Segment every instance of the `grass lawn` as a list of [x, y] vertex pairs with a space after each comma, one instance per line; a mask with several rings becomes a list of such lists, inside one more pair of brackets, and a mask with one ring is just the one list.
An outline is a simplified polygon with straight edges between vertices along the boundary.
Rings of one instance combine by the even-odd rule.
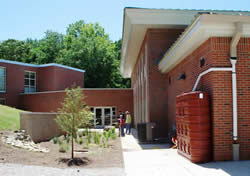
[[22, 110], [17, 109], [6, 106], [0, 105], [0, 130], [15, 130], [20, 128], [20, 121], [19, 112], [22, 112]]

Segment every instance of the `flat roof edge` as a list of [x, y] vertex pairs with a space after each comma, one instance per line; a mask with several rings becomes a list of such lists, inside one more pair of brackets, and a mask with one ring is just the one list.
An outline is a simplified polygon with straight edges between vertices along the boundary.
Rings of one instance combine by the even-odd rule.
[[60, 64], [52, 63], [39, 65], [33, 64], [24, 63], [16, 61], [12, 61], [3, 59], [0, 59], [0, 63], [4, 63], [18, 65], [30, 67], [39, 68], [52, 66], [59, 67], [72, 70], [74, 71], [83, 72], [84, 74], [85, 70], [80, 69], [71, 67], [69, 66], [62, 65]]

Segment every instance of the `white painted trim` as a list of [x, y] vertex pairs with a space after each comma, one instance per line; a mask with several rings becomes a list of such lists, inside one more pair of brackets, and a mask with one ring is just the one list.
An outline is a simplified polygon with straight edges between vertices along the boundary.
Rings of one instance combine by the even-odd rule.
[[[215, 28], [219, 24], [224, 24], [236, 19], [237, 22], [238, 18], [244, 18], [250, 16], [250, 12], [236, 11], [232, 11], [208, 10], [194, 10], [168, 9], [154, 9], [132, 8], [124, 8], [123, 26], [122, 43], [121, 55], [121, 59], [120, 70], [123, 77], [130, 77], [136, 62], [137, 57], [139, 53], [142, 43], [146, 33], [147, 29], [169, 29], [173, 28], [178, 29], [184, 29], [191, 24], [199, 12], [208, 12], [213, 13], [216, 18], [222, 15], [226, 16], [230, 16], [231, 20], [223, 20], [220, 22], [216, 21]], [[224, 35], [228, 34], [228, 30], [220, 29], [219, 29]], [[202, 30], [200, 35], [205, 34]], [[211, 29], [205, 28], [206, 31]], [[210, 36], [206, 36], [207, 39]], [[249, 21], [248, 19], [244, 21]], [[212, 23], [213, 21], [208, 22]], [[196, 40], [200, 40], [199, 38]]]
[[[187, 29], [175, 43], [166, 53], [161, 61], [158, 66], [159, 70], [163, 73], [167, 73], [195, 50], [203, 43], [211, 37], [231, 37], [234, 35], [236, 27], [235, 23], [242, 23], [242, 37], [250, 37], [250, 16], [230, 15], [217, 15], [219, 14], [213, 15], [203, 14], [198, 17]], [[199, 20], [200, 25], [196, 25]]]
[[[24, 93], [25, 91], [25, 87], [26, 89], [27, 85], [25, 85], [25, 80], [29, 79], [27, 80], [29, 80], [29, 84], [28, 87], [29, 89], [33, 87], [30, 86], [30, 80], [34, 80], [35, 82], [35, 87], [34, 85], [35, 91], [36, 93], [37, 89], [37, 72], [28, 70], [24, 70]], [[35, 78], [34, 79], [30, 78], [25, 78], [25, 72], [34, 73], [35, 74]]]
[[[113, 110], [111, 109], [115, 108], [115, 113], [117, 110], [118, 109], [114, 106], [91, 106], [89, 107], [94, 109], [94, 127], [99, 127], [106, 126], [108, 125], [105, 125], [105, 116], [104, 112], [105, 113], [104, 109], [110, 109], [110, 124], [108, 126], [111, 126], [113, 122], [113, 117], [112, 119], [113, 115]], [[101, 116], [101, 118], [102, 124], [100, 125], [96, 125], [96, 109], [101, 109], [101, 114], [102, 112]], [[115, 115], [116, 117], [116, 114]]]
[[207, 70], [199, 74], [199, 75], [196, 81], [192, 90], [193, 91], [195, 91], [202, 76], [210, 72], [215, 71], [232, 71], [232, 68], [230, 67], [223, 67], [221, 68], [210, 68]]
[[38, 65], [25, 63], [14, 61], [7, 60], [1, 59], [0, 58], [0, 63], [3, 63], [12, 64], [24, 66], [38, 68], [47, 67], [52, 66], [59, 67], [72, 70], [74, 71], [83, 72], [84, 74], [85, 70], [75, 68], [59, 64], [54, 63], [46, 64]]

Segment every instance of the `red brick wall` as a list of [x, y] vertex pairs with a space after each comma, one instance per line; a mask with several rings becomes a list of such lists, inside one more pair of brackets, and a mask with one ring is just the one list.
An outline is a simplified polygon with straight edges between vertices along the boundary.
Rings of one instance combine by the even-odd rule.
[[37, 68], [24, 66], [18, 65], [13, 64], [3, 63], [0, 62], [0, 66], [5, 67], [6, 69], [6, 93], [0, 93], [0, 98], [5, 98], [6, 100], [7, 105], [15, 107], [17, 107], [19, 103], [19, 94], [24, 92], [24, 71], [32, 71], [37, 72]]
[[32, 71], [36, 72], [36, 90], [37, 92], [44, 91], [48, 91], [63, 90], [68, 87], [71, 87], [72, 84], [76, 83], [77, 86], [83, 87], [84, 85], [84, 73], [67, 69], [62, 68], [53, 66], [39, 68], [19, 65], [0, 62], [0, 66], [5, 67], [6, 67], [6, 93], [0, 93], [0, 98], [5, 98], [8, 106], [17, 107], [22, 102], [19, 102], [19, 95], [20, 93], [24, 93], [24, 71]]
[[[191, 91], [194, 84], [199, 74], [211, 67], [231, 67], [229, 59], [230, 42], [231, 38], [211, 38], [205, 42], [197, 49], [167, 74], [168, 78], [167, 84], [168, 90], [168, 116], [169, 130], [175, 123], [175, 101], [175, 97], [181, 93]], [[212, 131], [213, 137], [212, 141], [213, 145], [213, 160], [231, 160], [232, 158], [232, 111], [232, 83], [231, 72], [224, 72], [211, 72], [203, 76], [198, 86], [197, 90], [202, 90], [208, 92], [210, 96], [211, 115]], [[250, 65], [249, 61], [250, 53], [250, 40], [241, 38], [237, 49], [238, 55], [238, 59], [236, 67], [237, 75], [238, 112], [240, 153], [240, 159], [250, 159], [250, 116], [249, 112], [250, 102], [250, 88], [250, 77], [249, 79], [250, 71]], [[186, 80], [177, 80], [179, 75], [185, 72], [186, 74]], [[200, 58], [205, 58], [206, 62], [204, 67], [200, 68]]]
[[50, 67], [45, 67], [39, 68], [39, 92], [48, 91], [65, 90], [63, 89], [68, 88], [70, 87], [74, 84], [81, 87], [82, 89], [84, 86], [84, 73], [59, 67], [53, 66], [48, 66]]
[[[116, 107], [116, 111], [118, 112], [120, 111], [124, 112], [128, 110], [132, 115], [133, 117], [133, 90], [131, 89], [83, 89], [83, 92], [86, 97], [85, 102], [90, 106], [109, 106]], [[65, 96], [65, 92], [63, 91], [57, 91], [53, 92], [45, 92], [30, 94], [26, 94], [20, 95], [22, 108], [29, 111], [38, 112], [56, 112], [59, 107], [61, 106], [61, 102], [62, 102]]]
[[143, 122], [156, 122], [155, 134], [154, 132], [155, 137], [167, 137], [167, 98], [167, 87], [165, 83], [167, 76], [161, 73], [158, 69], [158, 64], [163, 55], [166, 51], [172, 44], [177, 38], [183, 30], [171, 29], [149, 29], [147, 32], [139, 54], [137, 60], [137, 62], [133, 70], [132, 77], [132, 87], [134, 90], [134, 105], [136, 120], [138, 123]]

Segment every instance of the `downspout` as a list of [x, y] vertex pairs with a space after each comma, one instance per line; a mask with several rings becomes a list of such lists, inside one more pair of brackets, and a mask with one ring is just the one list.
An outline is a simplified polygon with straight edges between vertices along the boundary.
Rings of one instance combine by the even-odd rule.
[[214, 68], [210, 68], [199, 75], [192, 90], [193, 91], [195, 91], [202, 76], [210, 72], [215, 71], [232, 71], [232, 87], [233, 107], [233, 160], [239, 160], [239, 145], [237, 141], [238, 139], [238, 134], [237, 107], [237, 93], [236, 76], [236, 72], [237, 52], [237, 45], [240, 39], [242, 32], [242, 23], [236, 23], [235, 25], [236, 27], [235, 32], [230, 43], [230, 60], [232, 67], [233, 68], [224, 67], [226, 68], [217, 68], [219, 67]]
[[242, 31], [242, 24], [240, 23], [236, 23], [236, 28], [234, 36], [232, 38], [230, 45], [230, 61], [232, 65], [232, 87], [233, 105], [233, 140], [236, 142], [238, 138], [237, 121], [237, 93], [236, 76], [236, 71], [237, 53], [237, 45], [240, 39]]
[[232, 65], [232, 88], [233, 106], [233, 160], [239, 160], [239, 145], [237, 139], [238, 141], [238, 126], [237, 107], [237, 96], [236, 71], [237, 53], [237, 45], [240, 39], [242, 32], [242, 23], [236, 23], [235, 26], [236, 26], [235, 33], [232, 38], [230, 45], [230, 61]]

